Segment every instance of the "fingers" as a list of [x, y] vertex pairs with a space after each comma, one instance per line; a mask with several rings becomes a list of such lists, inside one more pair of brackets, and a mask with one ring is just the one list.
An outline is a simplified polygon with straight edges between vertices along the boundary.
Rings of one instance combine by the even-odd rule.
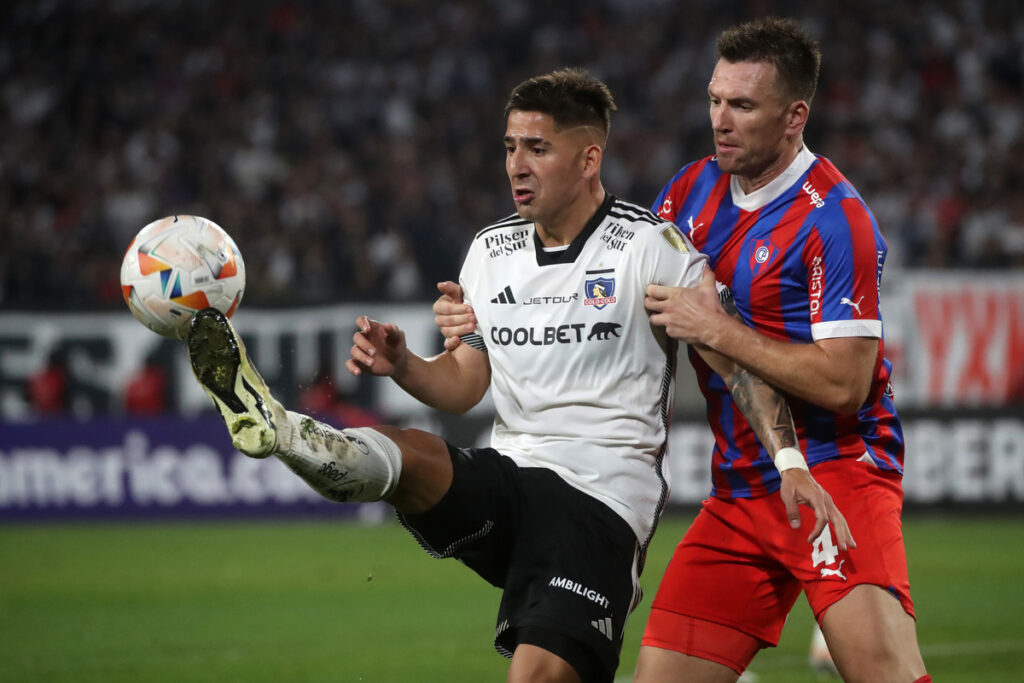
[[674, 292], [677, 288], [667, 286], [651, 284], [647, 286], [646, 291], [647, 297], [658, 300], [665, 300], [671, 297]]
[[823, 505], [810, 504], [815, 513], [815, 523], [813, 528], [807, 539], [808, 543], [813, 544], [820, 535], [829, 522], [829, 516]]
[[[374, 322], [364, 315], [360, 315], [356, 320], [357, 331], [353, 335], [353, 345], [350, 350], [350, 361], [346, 361], [346, 367], [352, 374], [359, 375], [365, 369], [372, 367], [377, 351], [376, 345], [370, 338]], [[392, 324], [382, 326], [386, 338], [398, 330]], [[350, 367], [350, 362], [354, 364]]]
[[351, 359], [348, 359], [345, 364], [346, 369], [353, 375], [358, 376], [362, 374], [363, 370], [363, 366]]
[[836, 542], [840, 550], [846, 551], [857, 546], [845, 518], [835, 505], [830, 496], [826, 492], [830, 521], [833, 527]]
[[[360, 365], [364, 368], [372, 367], [376, 353], [376, 348], [372, 342], [361, 332], [356, 332], [353, 336], [353, 345], [350, 350], [350, 360], [345, 363], [347, 368], [349, 362], [354, 362]], [[356, 375], [361, 374], [358, 372], [353, 372], [352, 368], [348, 369]]]
[[435, 323], [446, 338], [457, 337], [472, 333], [476, 330], [476, 321], [475, 316], [470, 315], [468, 316], [435, 316]]
[[455, 317], [471, 315], [473, 311], [471, 306], [460, 301], [458, 302], [453, 301], [444, 296], [437, 299], [432, 306], [432, 309], [435, 314], [435, 319], [440, 318]]
[[463, 304], [463, 292], [461, 286], [454, 282], [450, 281], [444, 281], [437, 283], [437, 289], [443, 296], [440, 300], [446, 297], [454, 304]]
[[655, 298], [649, 295], [644, 298], [644, 304], [645, 308], [651, 311], [660, 312], [664, 311], [667, 307], [667, 301], [664, 299]]
[[434, 321], [436, 326], [441, 329], [442, 334], [447, 338], [468, 334], [475, 331], [477, 322], [472, 307], [464, 303], [462, 288], [458, 284], [448, 281], [438, 283], [437, 288], [443, 294], [433, 304], [432, 309], [435, 315]]
[[462, 342], [460, 336], [451, 336], [449, 337], [445, 337], [444, 342], [444, 346], [445, 350], [451, 352], [455, 350]]
[[801, 526], [801, 516], [797, 499], [796, 491], [782, 492], [782, 497], [786, 512], [791, 528], [796, 529]]

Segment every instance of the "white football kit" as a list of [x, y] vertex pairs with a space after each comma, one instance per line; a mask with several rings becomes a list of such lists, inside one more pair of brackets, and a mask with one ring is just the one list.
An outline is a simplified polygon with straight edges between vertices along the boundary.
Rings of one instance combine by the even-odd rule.
[[493, 398], [496, 410], [491, 446], [523, 467], [550, 468], [572, 485], [606, 504], [630, 525], [640, 541], [647, 543], [668, 492], [667, 474], [662, 467], [674, 388], [676, 344], [659, 328], [657, 336], [642, 305], [647, 284], [687, 286], [699, 284], [706, 261], [674, 224], [658, 218], [647, 209], [608, 195], [582, 232], [566, 249], [544, 250], [532, 224], [515, 214], [477, 233], [459, 276], [466, 302], [472, 304], [478, 323], [477, 331], [462, 340], [489, 355]]

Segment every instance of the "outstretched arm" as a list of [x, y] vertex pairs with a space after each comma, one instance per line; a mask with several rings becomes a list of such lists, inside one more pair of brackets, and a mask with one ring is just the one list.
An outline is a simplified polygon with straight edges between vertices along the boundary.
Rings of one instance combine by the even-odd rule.
[[480, 401], [486, 392], [490, 382], [490, 366], [486, 354], [467, 345], [461, 345], [453, 351], [447, 351], [426, 360], [407, 349], [404, 332], [391, 323], [381, 323], [361, 315], [357, 320], [358, 331], [353, 336], [353, 344], [346, 367], [351, 373], [358, 376], [365, 372], [378, 376], [388, 376], [417, 400], [438, 409], [459, 414], [466, 412]]

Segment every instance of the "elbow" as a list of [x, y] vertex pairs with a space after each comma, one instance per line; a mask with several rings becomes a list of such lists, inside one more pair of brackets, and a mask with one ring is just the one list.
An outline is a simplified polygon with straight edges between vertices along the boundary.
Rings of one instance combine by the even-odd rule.
[[849, 416], [857, 414], [864, 404], [867, 398], [868, 393], [867, 389], [862, 390], [858, 387], [842, 386], [837, 386], [830, 394], [823, 406], [829, 410], [842, 416]]
[[459, 416], [465, 415], [475, 404], [469, 403], [462, 404], [456, 404], [448, 407], [447, 412]]
[[459, 400], [454, 402], [447, 406], [446, 411], [455, 415], [464, 415], [477, 405], [483, 399], [489, 385], [485, 385], [482, 389], [478, 388], [471, 392], [469, 392]]

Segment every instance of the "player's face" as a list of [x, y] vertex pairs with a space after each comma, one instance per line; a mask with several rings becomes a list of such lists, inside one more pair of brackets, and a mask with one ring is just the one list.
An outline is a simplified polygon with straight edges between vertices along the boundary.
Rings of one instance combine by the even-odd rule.
[[762, 62], [731, 62], [719, 59], [708, 87], [710, 115], [719, 167], [725, 172], [753, 181], [771, 172], [773, 165], [779, 163], [783, 153], [788, 121], [788, 107], [781, 99], [776, 85], [777, 71], [773, 64]]
[[550, 231], [558, 231], [564, 222], [571, 219], [574, 209], [585, 195], [587, 179], [585, 174], [586, 138], [578, 129], [557, 130], [551, 115], [533, 111], [513, 110], [509, 113], [504, 141], [506, 152], [506, 167], [517, 212], [523, 218], [529, 220]]

